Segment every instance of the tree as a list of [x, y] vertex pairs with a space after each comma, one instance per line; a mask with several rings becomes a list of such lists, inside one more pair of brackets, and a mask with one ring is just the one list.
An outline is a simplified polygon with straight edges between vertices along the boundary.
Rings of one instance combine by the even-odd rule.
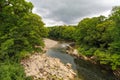
[[74, 37], [76, 36], [74, 36], [76, 28], [72, 26], [65, 26], [62, 32], [62, 34], [61, 34], [63, 39], [68, 40], [74, 41]]
[[79, 46], [79, 52], [83, 54], [84, 55], [89, 56], [87, 57], [96, 56], [97, 58], [97, 62], [101, 62], [99, 63], [104, 64], [111, 66], [111, 67], [113, 70], [119, 68], [120, 66], [120, 37], [119, 33], [120, 35], [120, 7], [114, 7], [111, 14], [108, 18], [106, 18], [103, 16], [96, 17], [90, 18], [86, 18], [81, 21], [78, 25], [76, 35], [77, 33], [76, 38], [76, 40]]
[[46, 28], [42, 27], [44, 26], [44, 24], [41, 19], [38, 15], [32, 13], [32, 11], [33, 5], [29, 2], [24, 1], [26, 0], [2, 0], [0, 3], [0, 24], [1, 22], [0, 29], [0, 45], [1, 43], [0, 52], [0, 59], [11, 58], [15, 59], [24, 57], [33, 51], [37, 51], [42, 49], [35, 48], [35, 45], [39, 46], [43, 46], [44, 45], [42, 39], [43, 36], [47, 35], [47, 33]]
[[79, 22], [76, 33], [76, 40], [78, 45], [80, 45], [80, 49], [79, 49], [82, 53], [91, 56], [89, 55], [93, 55], [94, 51], [97, 49], [95, 48], [100, 48], [100, 46], [101, 42], [100, 44], [98, 39], [100, 35], [101, 37], [101, 34], [97, 31], [97, 27], [95, 27], [99, 24], [103, 23], [105, 21], [105, 17], [103, 16], [98, 16], [100, 17], [86, 18], [84, 19], [80, 22]]
[[110, 43], [111, 47], [110, 48], [111, 52], [116, 53], [118, 53], [120, 56], [120, 6], [115, 6], [114, 8], [113, 6], [112, 12], [110, 16], [110, 19], [114, 21], [115, 23], [115, 28], [113, 32], [112, 31], [113, 35], [114, 41], [111, 45]]
[[55, 39], [64, 40], [71, 41], [75, 41], [74, 37], [75, 29], [77, 29], [73, 26], [68, 26], [64, 25], [62, 26], [58, 26], [48, 27], [49, 31], [49, 37]]
[[44, 28], [44, 24], [41, 19], [38, 15], [32, 13], [32, 9], [33, 7], [32, 3], [28, 2], [27, 2], [24, 0], [1, 0], [0, 3], [0, 79], [3, 80], [31, 80], [31, 78], [26, 78], [24, 71], [19, 62], [22, 61], [20, 60], [35, 51], [41, 51], [41, 48], [37, 48], [34, 46], [44, 46], [44, 44], [42, 38], [46, 36], [47, 36], [47, 30], [48, 29]]

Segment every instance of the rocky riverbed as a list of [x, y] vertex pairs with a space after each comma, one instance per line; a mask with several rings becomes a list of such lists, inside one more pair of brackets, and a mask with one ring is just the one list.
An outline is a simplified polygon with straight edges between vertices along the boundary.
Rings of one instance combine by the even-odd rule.
[[[26, 76], [32, 76], [34, 80], [39, 80], [37, 79], [44, 80], [75, 80], [76, 74], [73, 70], [72, 71], [71, 65], [72, 64], [68, 63], [66, 65], [61, 62], [60, 59], [56, 58], [51, 58], [53, 57], [48, 56], [45, 54], [36, 53], [32, 55], [28, 58], [22, 60], [21, 63], [23, 66], [25, 70]], [[56, 45], [58, 42], [48, 39], [44, 39], [45, 44], [45, 48], [43, 49], [47, 50], [52, 47]]]
[[61, 63], [59, 59], [50, 57], [45, 55], [46, 54], [42, 54], [42, 55], [35, 53], [37, 54], [34, 54], [27, 59], [22, 60], [21, 64], [24, 66], [25, 70], [26, 76], [31, 76], [35, 79], [34, 80], [42, 79], [43, 80], [74, 80], [74, 79], [76, 75], [76, 74], [71, 68], [71, 64], [67, 63], [65, 66], [63, 63]]

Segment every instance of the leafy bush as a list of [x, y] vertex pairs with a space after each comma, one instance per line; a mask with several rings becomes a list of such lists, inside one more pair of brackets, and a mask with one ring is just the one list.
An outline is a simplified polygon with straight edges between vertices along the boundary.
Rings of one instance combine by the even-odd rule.
[[20, 64], [16, 63], [0, 63], [0, 79], [3, 80], [32, 80], [32, 77], [26, 77], [24, 73], [24, 69], [22, 68]]
[[113, 54], [106, 52], [98, 50], [96, 50], [94, 54], [96, 55], [94, 56], [97, 56], [99, 61], [100, 61], [101, 64], [105, 64], [111, 66], [111, 67], [114, 71], [115, 69], [120, 67], [120, 55], [113, 53], [115, 54]]

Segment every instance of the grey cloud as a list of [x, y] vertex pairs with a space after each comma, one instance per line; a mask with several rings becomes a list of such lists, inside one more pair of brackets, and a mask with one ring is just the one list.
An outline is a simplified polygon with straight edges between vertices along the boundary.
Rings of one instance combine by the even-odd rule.
[[[35, 12], [40, 14], [43, 19], [47, 19], [56, 21], [57, 23], [57, 21], [60, 22], [60, 21], [66, 24], [75, 24], [76, 19], [86, 17], [84, 16], [88, 16], [90, 15], [102, 13], [102, 12], [110, 10], [112, 7], [112, 6], [116, 5], [115, 2], [115, 0], [28, 0], [31, 1], [33, 3], [36, 9], [36, 11]], [[49, 25], [48, 23], [47, 25]]]

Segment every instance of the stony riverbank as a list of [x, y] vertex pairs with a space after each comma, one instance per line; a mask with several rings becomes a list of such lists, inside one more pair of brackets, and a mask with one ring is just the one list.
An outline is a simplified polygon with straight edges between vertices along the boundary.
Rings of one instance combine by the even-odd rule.
[[53, 47], [58, 44], [58, 41], [53, 40], [45, 38], [42, 40], [44, 40], [44, 44], [45, 44], [44, 50], [47, 50]]
[[[36, 53], [32, 55], [28, 58], [22, 60], [21, 63], [23, 66], [25, 70], [26, 76], [32, 76], [34, 80], [39, 80], [37, 79], [44, 80], [75, 80], [76, 74], [72, 69], [71, 66], [71, 64], [67, 63], [65, 66], [59, 59], [50, 57], [45, 54], [40, 54]], [[48, 49], [53, 47], [54, 46], [59, 42], [48, 39], [44, 39], [45, 45], [45, 50], [49, 50]]]
[[71, 65], [69, 63], [65, 65], [64, 64], [60, 62], [60, 60], [56, 58], [52, 58], [45, 55], [46, 54], [39, 55], [41, 54], [35, 54], [31, 56], [27, 59], [22, 60], [21, 64], [24, 66], [25, 70], [26, 76], [31, 76], [35, 79], [34, 80], [40, 79], [47, 80], [74, 80], [74, 79], [76, 75], [76, 73], [71, 69]]

